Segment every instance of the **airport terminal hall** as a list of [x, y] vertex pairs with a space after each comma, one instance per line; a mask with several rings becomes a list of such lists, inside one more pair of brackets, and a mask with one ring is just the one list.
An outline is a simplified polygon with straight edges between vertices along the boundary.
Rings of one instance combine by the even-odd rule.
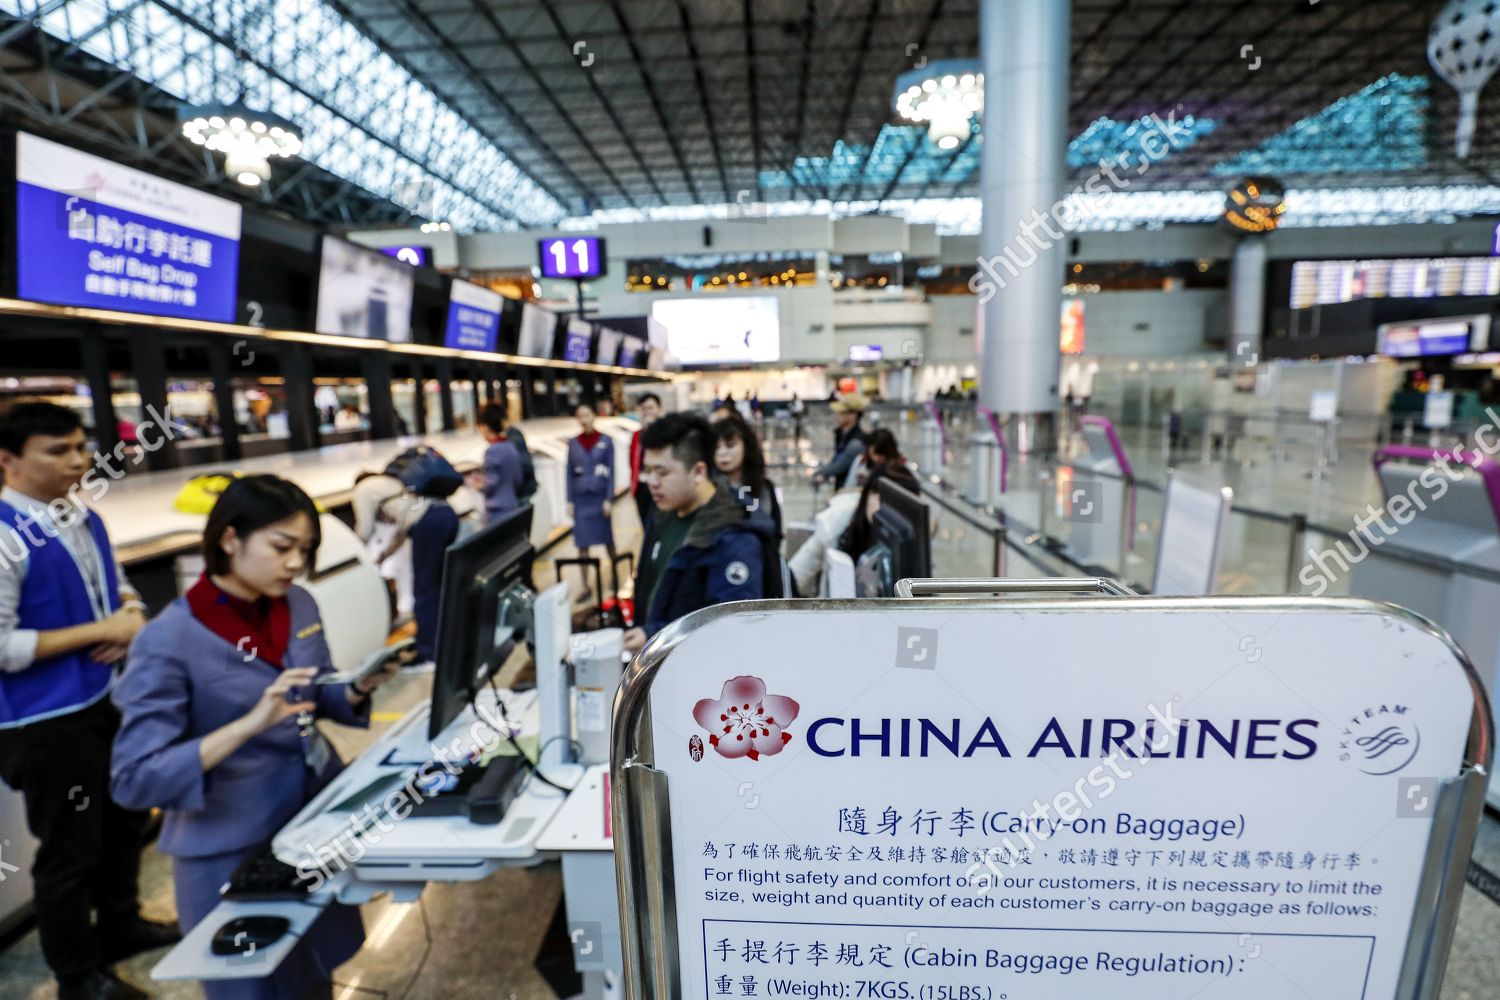
[[1500, 686], [1500, 82], [1500, 0], [0, 0], [0, 1000], [1500, 1000], [1500, 781], [1492, 780]]

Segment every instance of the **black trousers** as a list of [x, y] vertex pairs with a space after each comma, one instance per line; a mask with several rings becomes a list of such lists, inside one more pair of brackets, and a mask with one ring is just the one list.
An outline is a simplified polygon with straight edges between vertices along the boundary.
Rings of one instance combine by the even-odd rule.
[[0, 732], [0, 779], [23, 794], [29, 829], [39, 842], [32, 871], [35, 909], [41, 946], [46, 963], [60, 980], [84, 975], [102, 964], [100, 943], [91, 919], [91, 909], [98, 910], [98, 933], [106, 934], [138, 915], [138, 871], [147, 814], [121, 809], [109, 798], [109, 769], [112, 743], [121, 719], [107, 696], [85, 709]]

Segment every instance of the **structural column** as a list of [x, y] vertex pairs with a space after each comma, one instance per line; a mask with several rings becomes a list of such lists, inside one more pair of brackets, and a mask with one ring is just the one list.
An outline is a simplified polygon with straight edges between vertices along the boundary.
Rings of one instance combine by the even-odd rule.
[[981, 401], [1002, 417], [1018, 451], [1046, 450], [1052, 443], [1052, 417], [1058, 401], [1060, 316], [1067, 241], [1052, 212], [1065, 190], [1069, 74], [1070, 4], [1053, 0], [981, 0], [981, 58], [985, 81], [981, 182], [982, 218], [979, 270], [972, 286], [980, 301]]
[[1264, 238], [1242, 237], [1236, 246], [1231, 263], [1230, 288], [1231, 328], [1228, 349], [1230, 366], [1235, 367], [1253, 367], [1260, 359], [1265, 318], [1267, 251]]

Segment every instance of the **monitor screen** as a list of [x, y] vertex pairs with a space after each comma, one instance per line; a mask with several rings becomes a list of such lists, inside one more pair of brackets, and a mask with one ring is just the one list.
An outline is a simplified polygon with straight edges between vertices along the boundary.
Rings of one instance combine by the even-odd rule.
[[536, 358], [551, 358], [558, 316], [537, 305], [528, 302], [523, 304], [517, 349], [517, 353], [522, 356]]
[[595, 355], [595, 362], [602, 365], [615, 365], [625, 336], [620, 331], [604, 327], [600, 327], [599, 332], [598, 343]]
[[361, 247], [330, 236], [323, 236], [315, 330], [320, 333], [402, 343], [410, 342], [414, 279], [413, 268], [378, 251]]
[[538, 246], [540, 270], [543, 278], [595, 278], [604, 273], [606, 265], [605, 250], [605, 241], [597, 237], [566, 236], [540, 240]]
[[242, 211], [238, 204], [26, 133], [16, 133], [16, 251], [18, 296], [43, 302], [215, 322], [235, 322]]
[[1415, 357], [1453, 355], [1488, 350], [1490, 317], [1486, 315], [1452, 317], [1384, 324], [1377, 328], [1377, 352], [1392, 357]]
[[590, 363], [592, 356], [592, 348], [594, 325], [586, 320], [576, 317], [571, 317], [566, 324], [562, 348], [562, 360], [578, 363]]
[[445, 346], [450, 348], [489, 352], [495, 352], [503, 301], [503, 297], [489, 289], [460, 280], [455, 279], [452, 284], [444, 341]]
[[641, 367], [643, 348], [642, 342], [636, 338], [627, 336], [623, 338], [619, 350], [616, 363], [619, 367], [633, 368]]
[[850, 362], [858, 363], [867, 362], [877, 362], [883, 359], [883, 346], [876, 344], [854, 345], [848, 349], [848, 358]]
[[516, 583], [530, 584], [530, 565], [536, 553], [529, 540], [533, 508], [529, 504], [449, 547], [445, 552], [439, 608], [439, 623], [428, 732], [433, 740], [457, 717], [504, 662], [518, 640], [524, 638], [506, 627], [501, 618], [502, 599]]
[[430, 267], [432, 262], [431, 257], [432, 252], [430, 247], [421, 245], [400, 245], [379, 248], [381, 252], [414, 267]]
[[855, 585], [855, 596], [863, 599], [893, 597], [896, 580], [891, 550], [883, 544], [877, 543], [865, 551], [856, 562], [854, 567]]
[[931, 509], [926, 499], [888, 477], [880, 478], [876, 485], [881, 504], [873, 519], [874, 538], [891, 552], [893, 582], [908, 578], [930, 578], [932, 574], [930, 537], [931, 523]]
[[653, 302], [651, 316], [665, 327], [668, 352], [684, 366], [738, 365], [777, 362], [780, 358], [779, 300], [773, 296], [736, 296], [720, 294], [705, 294], [691, 298], [657, 300]]

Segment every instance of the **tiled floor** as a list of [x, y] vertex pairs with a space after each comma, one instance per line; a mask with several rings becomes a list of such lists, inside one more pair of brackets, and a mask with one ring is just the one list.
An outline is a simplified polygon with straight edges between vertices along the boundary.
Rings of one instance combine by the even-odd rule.
[[[506, 870], [480, 883], [430, 886], [420, 906], [377, 902], [363, 908], [367, 932], [373, 944], [337, 972], [336, 1000], [375, 996], [416, 1000], [542, 1000], [554, 995], [532, 963], [561, 895], [560, 871], [554, 863], [531, 868]], [[1205, 465], [1195, 449], [1177, 467], [1234, 486], [1238, 503], [1285, 514], [1301, 513], [1336, 530], [1348, 530], [1353, 516], [1379, 497], [1365, 451], [1350, 446], [1318, 479], [1306, 476], [1314, 453], [1306, 444], [1287, 443], [1285, 457], [1273, 458], [1265, 445], [1238, 446], [1235, 461]], [[1493, 1000], [1500, 995], [1500, 907], [1470, 887], [1465, 893], [1442, 1000]], [[1221, 583], [1226, 592], [1284, 593], [1286, 533], [1278, 524], [1236, 517]], [[934, 547], [935, 570], [943, 576], [991, 574], [991, 537], [952, 514], [942, 514]], [[788, 520], [808, 519], [815, 510], [815, 493], [797, 470], [830, 439], [827, 424], [812, 424], [800, 449], [781, 437], [772, 457]], [[28, 933], [0, 955], [0, 997], [51, 1000], [55, 991], [42, 963], [34, 933]], [[1142, 489], [1137, 499], [1137, 551], [1126, 575], [1149, 580], [1160, 501], [1158, 495]], [[1034, 463], [1018, 462], [1011, 472], [1011, 492], [1002, 507], [1034, 530], [1038, 506], [1035, 488], [1041, 469]], [[169, 864], [154, 848], [145, 852], [143, 884], [147, 912], [161, 917], [172, 913]], [[1157, 434], [1126, 431], [1125, 440], [1140, 480], [1160, 484], [1166, 464]], [[383, 693], [376, 726], [386, 725], [427, 695], [428, 677], [419, 675], [403, 678]], [[1485, 817], [1474, 858], [1492, 870], [1500, 870], [1500, 820]], [[617, 541], [622, 549], [639, 545], [639, 528], [631, 502], [616, 506]], [[143, 956], [125, 964], [121, 973], [143, 987], [158, 956]], [[176, 999], [201, 996], [195, 984], [152, 984], [157, 996]], [[335, 739], [346, 758], [372, 738], [366, 733], [338, 732]], [[552, 582], [552, 557], [573, 553], [561, 547], [537, 562], [536, 583]], [[961, 455], [943, 471], [950, 481], [962, 485], [965, 471]], [[915, 456], [915, 425], [898, 426], [904, 446]], [[1031, 571], [1012, 553], [1009, 575], [1028, 575]], [[1064, 535], [1068, 524], [1053, 520], [1049, 532]], [[1037, 558], [1057, 572], [1056, 560]]]

